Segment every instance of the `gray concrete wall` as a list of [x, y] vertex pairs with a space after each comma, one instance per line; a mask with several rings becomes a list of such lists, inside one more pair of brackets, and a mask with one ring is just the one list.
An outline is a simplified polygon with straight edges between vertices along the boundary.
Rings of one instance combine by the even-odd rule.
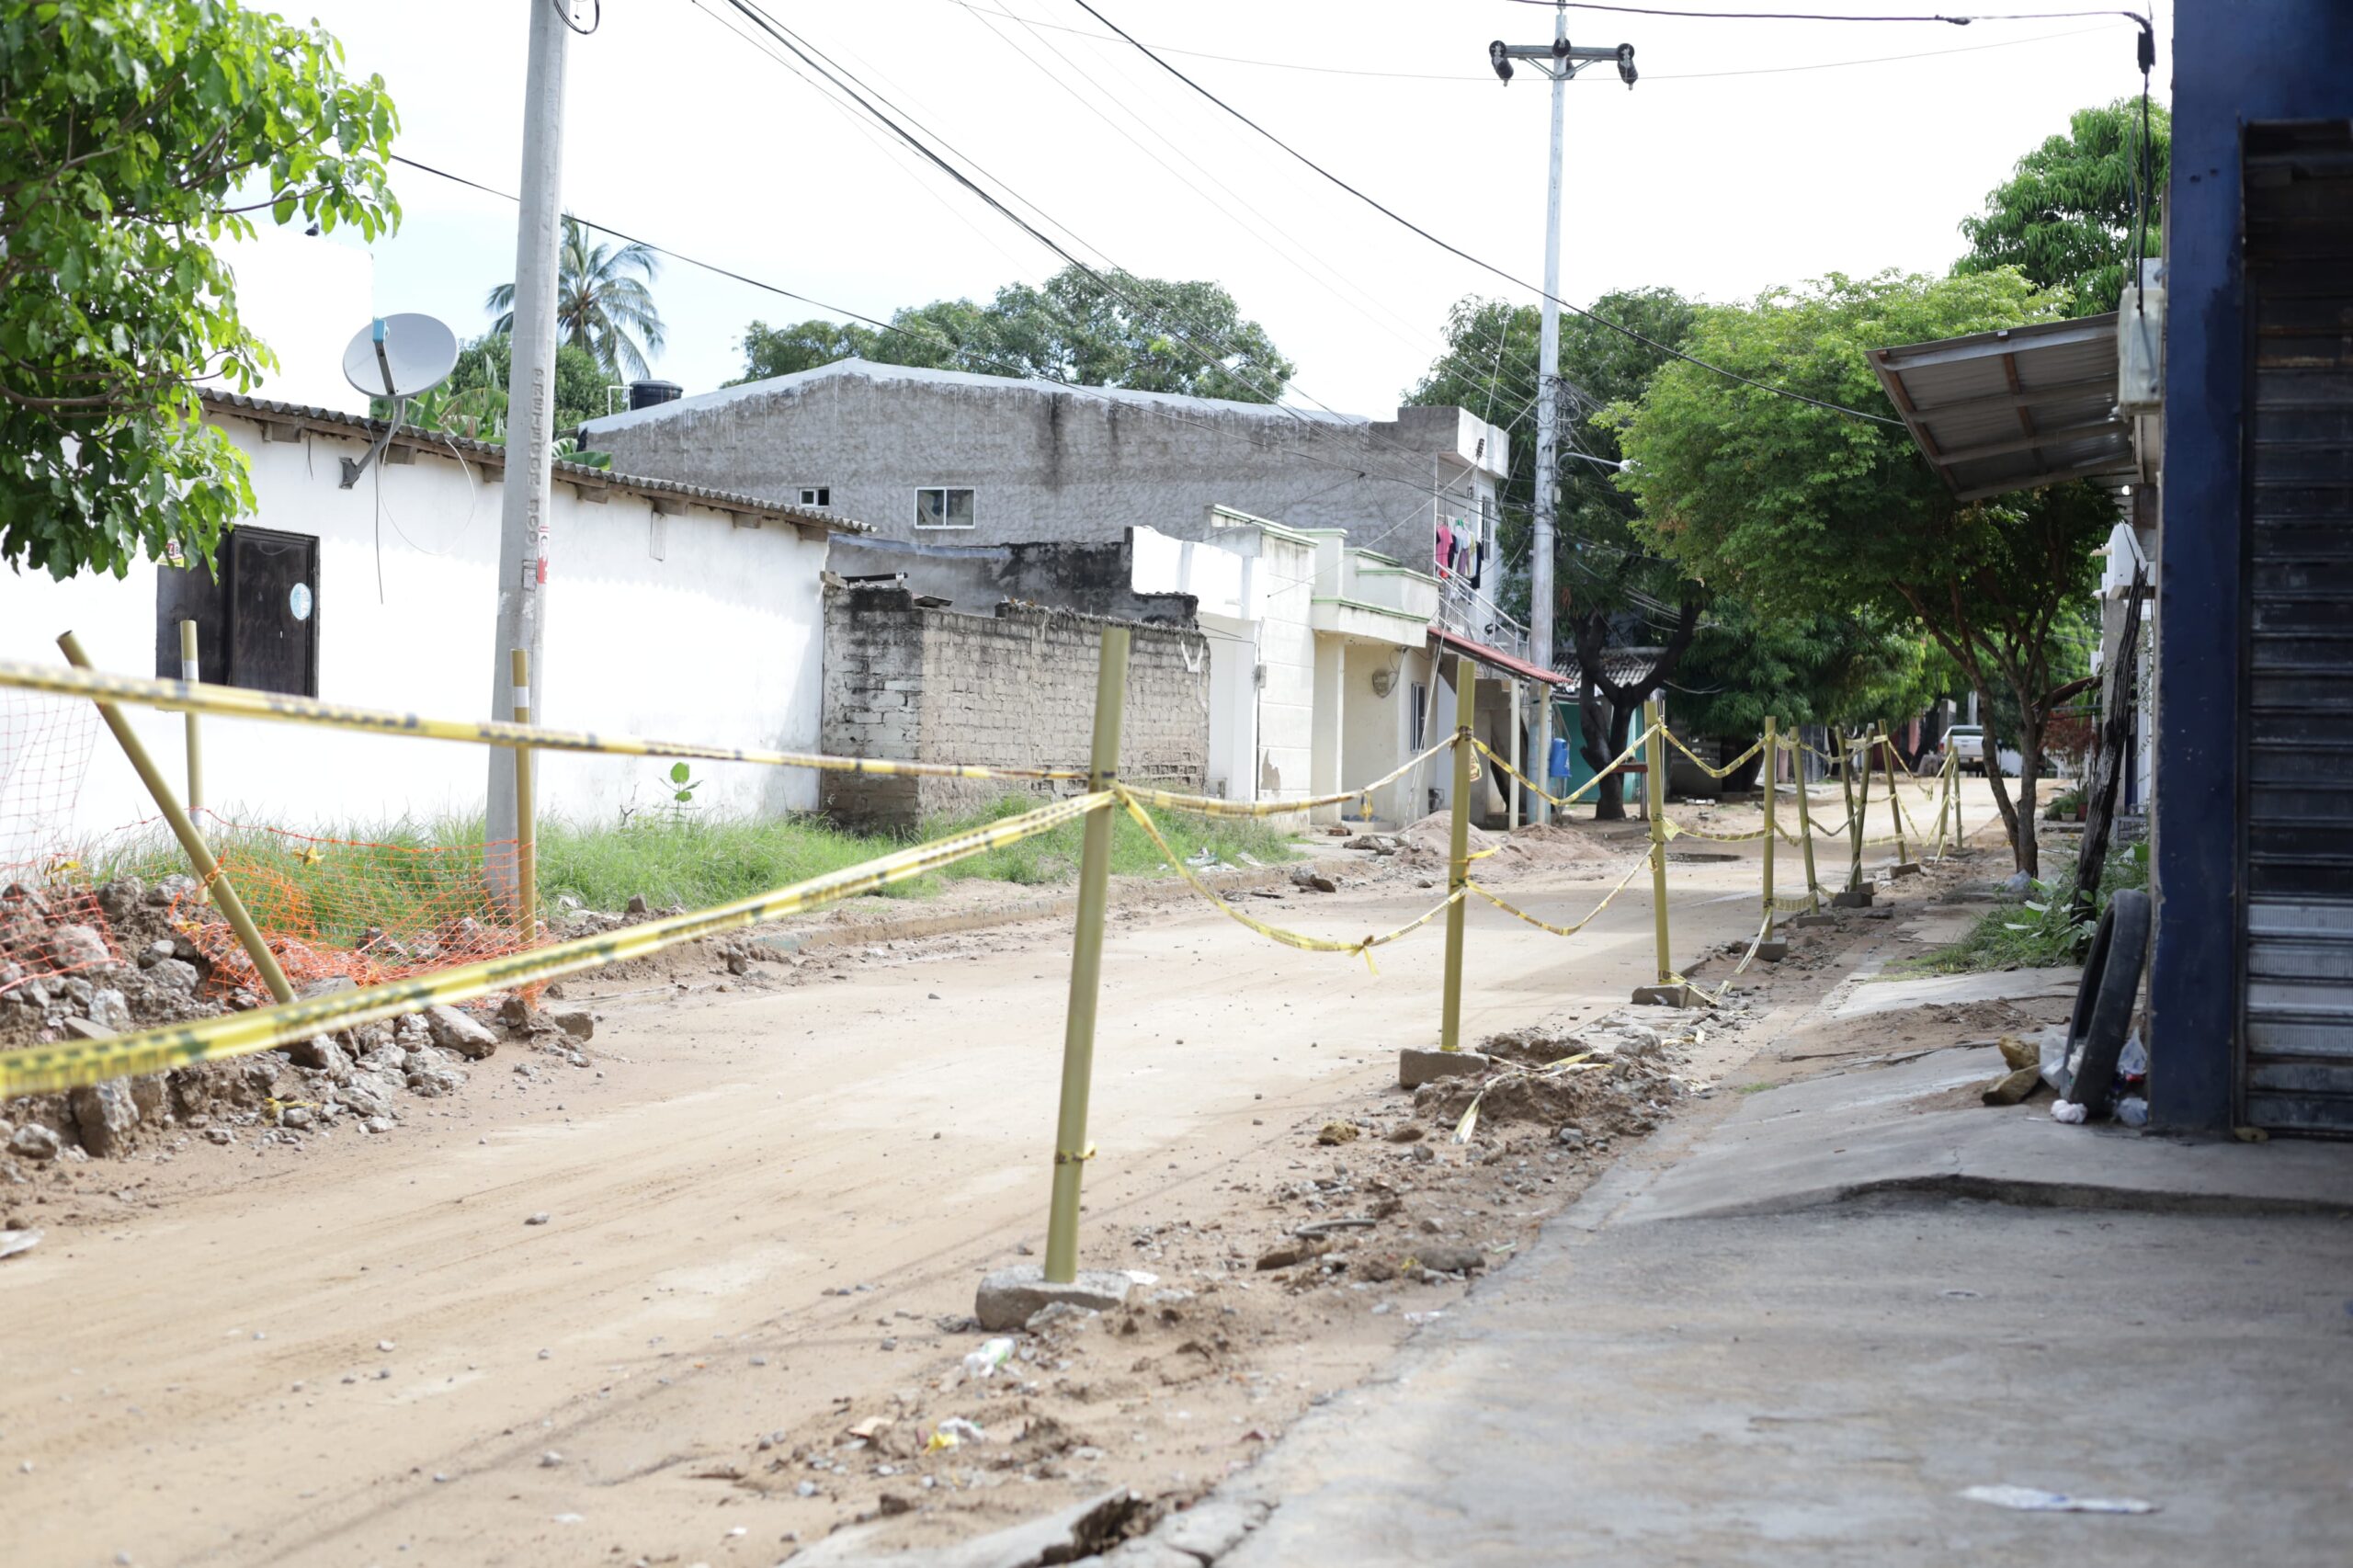
[[949, 599], [952, 608], [984, 614], [1007, 598], [1124, 621], [1186, 626], [1194, 625], [1198, 602], [1192, 594], [1139, 594], [1133, 590], [1132, 551], [1124, 534], [1115, 543], [1028, 542], [996, 546], [948, 545], [892, 540], [855, 540], [843, 535], [829, 558], [832, 570], [846, 577], [886, 574], [904, 574], [906, 591]]
[[[915, 607], [904, 590], [833, 592], [827, 596], [824, 742], [827, 751], [871, 757], [1029, 767], [1085, 766], [1090, 747], [1101, 619], [1009, 604], [986, 616]], [[1197, 791], [1206, 780], [1211, 648], [1198, 632], [1139, 624], [1133, 631], [1120, 767], [1123, 777]], [[847, 825], [912, 831], [927, 817], [964, 812], [1021, 787], [992, 780], [909, 779], [827, 773], [823, 785], [824, 810]]]
[[[853, 362], [590, 422], [589, 440], [624, 470], [794, 501], [802, 486], [826, 486], [832, 512], [868, 523], [885, 538], [958, 545], [1116, 540], [1132, 523], [1187, 539], [1207, 538], [1209, 508], [1225, 505], [1295, 528], [1343, 528], [1352, 543], [1422, 563], [1438, 516], [1476, 515], [1479, 480], [1466, 465], [1461, 415], [1455, 409], [1406, 409], [1392, 422], [1354, 422], [1299, 416], [1270, 407], [1125, 394], [1115, 400], [1016, 381], [954, 376]], [[976, 526], [960, 530], [916, 528], [915, 490], [926, 484], [973, 488]]]

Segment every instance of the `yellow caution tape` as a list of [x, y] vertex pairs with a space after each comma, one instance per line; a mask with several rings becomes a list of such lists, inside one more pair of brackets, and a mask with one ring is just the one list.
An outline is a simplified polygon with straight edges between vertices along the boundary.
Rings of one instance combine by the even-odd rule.
[[1745, 764], [1763, 748], [1764, 742], [1761, 736], [1745, 750], [1731, 761], [1719, 767], [1706, 763], [1669, 728], [1661, 725], [1661, 733], [1697, 767], [1712, 778], [1720, 780], [1727, 777]]
[[1050, 803], [1020, 816], [709, 909], [389, 983], [102, 1040], [0, 1052], [0, 1100], [244, 1055], [390, 1018], [432, 1005], [449, 1005], [656, 952], [691, 940], [832, 903], [1043, 833], [1113, 804], [1113, 794], [1099, 792]]
[[1558, 808], [1564, 808], [1574, 804], [1588, 791], [1597, 788], [1602, 779], [1617, 772], [1637, 756], [1649, 738], [1649, 732], [1645, 730], [1636, 735], [1615, 759], [1566, 796], [1556, 795], [1527, 777], [1487, 744], [1473, 737], [1471, 743], [1503, 772]]
[[1636, 861], [1620, 881], [1581, 919], [1570, 926], [1564, 926], [1550, 924], [1513, 905], [1475, 881], [1467, 883], [1468, 888], [1507, 915], [1552, 934], [1564, 937], [1575, 936], [1601, 914], [1635, 877], [1649, 867], [1646, 857]]
[[1255, 802], [1238, 802], [1209, 797], [1128, 786], [1127, 792], [1152, 805], [1199, 814], [1226, 817], [1256, 818], [1300, 812], [1328, 805], [1340, 804], [1363, 798], [1391, 783], [1456, 744], [1456, 737], [1450, 736], [1427, 748], [1381, 778], [1347, 791], [1305, 799]]
[[1365, 957], [1369, 969], [1372, 968], [1370, 949], [1393, 942], [1422, 926], [1463, 898], [1460, 889], [1417, 918], [1392, 931], [1354, 941], [1340, 941], [1314, 937], [1268, 924], [1242, 912], [1206, 884], [1175, 852], [1140, 802], [1137, 792], [1117, 785], [1116, 791], [1131, 818], [1145, 831], [1167, 863], [1197, 891], [1233, 920], [1268, 938], [1301, 950], [1355, 954]]
[[397, 711], [350, 707], [290, 695], [185, 681], [153, 679], [94, 671], [0, 661], [0, 688], [11, 687], [111, 703], [130, 703], [218, 715], [505, 747], [737, 762], [874, 775], [988, 779], [1086, 781], [1086, 769], [1017, 767], [871, 759], [666, 741], [567, 731], [502, 721], [448, 721]]

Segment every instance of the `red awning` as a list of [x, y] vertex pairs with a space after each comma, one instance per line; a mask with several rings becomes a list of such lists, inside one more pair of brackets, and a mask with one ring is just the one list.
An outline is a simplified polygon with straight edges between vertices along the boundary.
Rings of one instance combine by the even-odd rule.
[[1430, 637], [1437, 642], [1453, 648], [1495, 670], [1517, 678], [1533, 680], [1555, 686], [1567, 686], [1572, 684], [1566, 676], [1557, 672], [1548, 672], [1536, 665], [1437, 626], [1428, 628]]

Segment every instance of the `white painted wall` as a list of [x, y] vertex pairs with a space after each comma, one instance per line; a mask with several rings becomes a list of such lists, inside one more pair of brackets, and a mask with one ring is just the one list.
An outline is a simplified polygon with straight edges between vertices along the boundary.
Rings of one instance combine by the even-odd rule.
[[1296, 799], [1307, 797], [1313, 742], [1315, 639], [1312, 626], [1314, 547], [1311, 540], [1287, 532], [1262, 530], [1253, 577], [1258, 610], [1258, 661], [1265, 670], [1257, 690], [1258, 725], [1258, 799]]
[[[592, 505], [560, 480], [552, 489], [552, 550], [538, 720], [551, 726], [742, 746], [816, 750], [819, 722], [824, 540], [780, 525], [738, 529], [725, 515], [696, 507], [657, 521], [650, 498], [616, 492]], [[420, 453], [412, 463], [382, 465], [349, 492], [337, 489], [338, 459], [365, 449], [360, 440], [313, 435], [296, 443], [267, 442], [242, 418], [221, 423], [252, 461], [257, 525], [320, 537], [320, 696], [327, 700], [458, 719], [480, 717], [492, 631], [499, 507], [497, 481], [453, 459]], [[479, 812], [487, 765], [479, 746], [208, 717], [203, 722], [208, 804], [222, 813], [287, 826], [361, 826]], [[51, 664], [58, 631], [75, 629], [98, 666], [130, 674], [154, 675], [155, 568], [142, 563], [123, 579], [0, 574], [0, 657]], [[622, 804], [665, 800], [664, 765], [651, 759], [553, 755], [542, 760], [541, 811], [585, 821], [613, 821]], [[807, 772], [697, 762], [699, 807], [737, 812], [814, 809], [815, 778]], [[153, 810], [110, 737], [95, 747], [72, 823], [93, 833], [152, 816]], [[134, 710], [134, 723], [167, 775], [185, 777], [181, 717]]]

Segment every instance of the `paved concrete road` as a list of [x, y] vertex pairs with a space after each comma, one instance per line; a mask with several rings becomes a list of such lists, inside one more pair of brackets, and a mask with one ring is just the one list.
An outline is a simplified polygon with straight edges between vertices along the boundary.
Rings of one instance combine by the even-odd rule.
[[[2353, 1404], [2353, 1146], [2119, 1146], [2137, 1186], [2086, 1188], [2080, 1178], [2104, 1136], [2010, 1138], [1996, 1151], [2013, 1204], [1948, 1196], [1961, 1119], [1947, 1059], [1807, 1085], [1795, 1108], [1759, 1094], [1657, 1176], [1631, 1170], [1556, 1221], [1529, 1254], [1416, 1341], [1390, 1381], [1341, 1396], [1302, 1425], [1229, 1494], [1275, 1505], [1271, 1518], [1219, 1568], [1303, 1563], [1921, 1564], [2336, 1565], [2353, 1542], [2353, 1483], [2345, 1443]], [[2156, 1504], [2142, 1517], [2015, 1512], [1962, 1497], [1964, 1488], [2005, 1483]], [[1871, 1154], [1851, 1197], [1788, 1153], [1811, 1139], [1827, 1160], [1860, 1133]], [[1757, 1164], [1747, 1201], [1733, 1206], [1695, 1200], [1740, 1187], [1742, 1147]]]

